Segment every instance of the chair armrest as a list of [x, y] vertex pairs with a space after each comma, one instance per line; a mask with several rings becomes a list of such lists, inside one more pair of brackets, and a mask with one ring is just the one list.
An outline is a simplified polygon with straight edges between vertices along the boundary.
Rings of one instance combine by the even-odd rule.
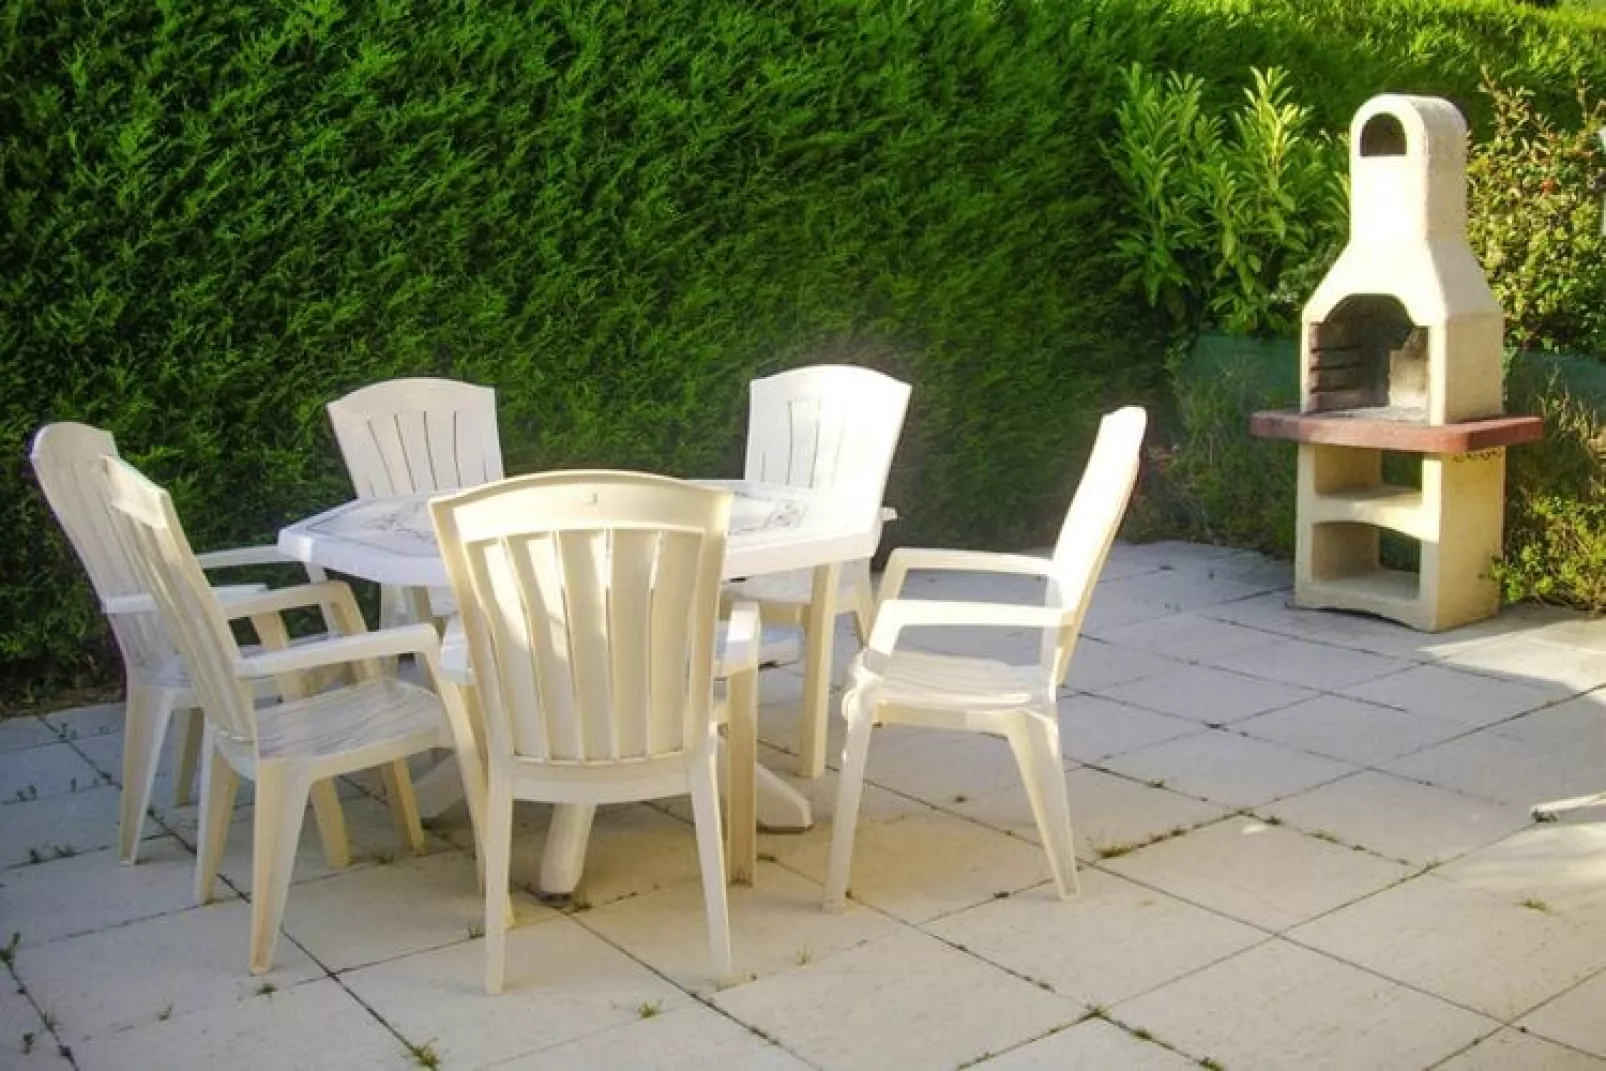
[[196, 554], [197, 561], [203, 569], [229, 568], [243, 566], [295, 563], [295, 559], [289, 558], [272, 545], [231, 548]]
[[233, 668], [236, 675], [248, 679], [297, 673], [316, 668], [405, 654], [418, 654], [433, 658], [438, 656], [440, 641], [432, 625], [419, 624], [345, 636], [240, 658], [235, 661]]
[[[153, 598], [147, 593], [143, 592], [111, 597], [101, 602], [102, 612], [109, 616], [116, 615], [134, 615], [155, 613], [157, 608]], [[226, 606], [234, 601], [266, 591], [266, 585], [258, 583], [249, 584], [216, 586], [212, 588], [214, 595]]]
[[203, 569], [231, 568], [245, 566], [302, 564], [311, 582], [322, 582], [327, 578], [324, 569], [309, 563], [302, 563], [280, 551], [277, 547], [269, 545], [225, 549], [198, 554], [197, 560]]
[[1006, 627], [1044, 629], [1057, 629], [1067, 626], [1073, 615], [1071, 611], [1048, 607], [980, 602], [928, 600], [893, 600], [885, 600], [879, 605], [867, 648], [883, 655], [891, 654], [902, 630], [909, 626], [970, 627]]
[[1052, 574], [1053, 560], [1027, 555], [972, 551], [905, 547], [895, 550], [888, 559], [881, 590], [883, 599], [896, 598], [909, 571], [957, 571], [1001, 573], [1049, 578]]
[[761, 622], [757, 603], [743, 600], [732, 605], [724, 631], [724, 642], [717, 654], [717, 676], [724, 678], [740, 672], [757, 670], [761, 643]]
[[339, 581], [327, 581], [319, 583], [298, 585], [255, 592], [220, 601], [226, 617], [232, 620], [305, 607], [320, 607], [348, 603], [352, 612], [356, 613], [355, 600], [348, 585]]

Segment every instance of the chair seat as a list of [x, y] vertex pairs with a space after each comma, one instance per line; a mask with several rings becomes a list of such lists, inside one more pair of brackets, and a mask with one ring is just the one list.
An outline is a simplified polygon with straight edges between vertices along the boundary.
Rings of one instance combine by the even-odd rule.
[[[152, 686], [188, 691], [192, 684], [187, 668], [177, 653], [173, 652], [158, 668], [142, 676], [142, 682]], [[326, 632], [294, 638], [289, 642], [292, 648], [326, 641], [330, 637]], [[270, 678], [255, 683], [255, 692], [258, 697], [277, 695], [276, 686]], [[258, 644], [240, 646], [241, 656], [247, 657], [264, 652], [265, 648]]]
[[864, 654], [856, 658], [851, 669], [850, 687], [872, 689], [875, 703], [955, 711], [1002, 711], [1053, 705], [1044, 669], [1037, 665], [1017, 666], [994, 660], [932, 653], [915, 650], [897, 650], [889, 657], [876, 658], [867, 666]]
[[438, 695], [424, 688], [392, 678], [365, 681], [297, 701], [260, 709], [257, 716], [258, 752], [263, 760], [301, 760], [327, 757], [418, 734], [442, 732], [445, 726], [444, 709]]
[[[777, 626], [765, 625], [760, 629], [758, 662], [761, 668], [793, 663], [801, 660], [803, 655], [803, 640], [800, 627], [781, 625]], [[716, 627], [716, 656], [715, 676], [721, 678], [730, 675], [725, 663], [725, 642], [726, 622], [720, 622]]]
[[[753, 601], [763, 604], [806, 605], [812, 600], [813, 570], [801, 569], [764, 575], [726, 582], [724, 591], [732, 598]], [[844, 568], [840, 573], [837, 593], [840, 608], [844, 613], [852, 607], [850, 599], [854, 592], [853, 571]]]
[[[474, 680], [470, 667], [466, 635], [459, 616], [449, 620], [442, 639], [441, 660], [443, 676], [455, 683], [471, 686]], [[760, 635], [759, 663], [761, 667], [796, 662], [802, 658], [802, 639], [799, 629], [785, 626], [763, 626]], [[730, 676], [730, 668], [725, 665], [726, 623], [721, 621], [716, 627], [716, 649], [714, 673], [717, 680]]]

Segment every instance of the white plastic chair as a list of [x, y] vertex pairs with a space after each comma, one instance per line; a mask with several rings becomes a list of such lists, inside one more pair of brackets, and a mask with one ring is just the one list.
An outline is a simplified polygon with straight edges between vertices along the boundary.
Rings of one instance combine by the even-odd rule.
[[430, 509], [462, 619], [484, 721], [488, 775], [485, 841], [487, 992], [498, 993], [504, 985], [512, 806], [515, 798], [585, 806], [691, 794], [712, 956], [719, 975], [730, 973], [731, 958], [716, 776], [717, 716], [713, 698], [713, 667], [720, 578], [731, 505], [730, 495], [664, 477], [618, 472], [573, 472], [522, 477], [434, 500]]
[[[157, 619], [155, 605], [144, 591], [132, 562], [112, 533], [110, 511], [100, 466], [102, 456], [119, 456], [114, 438], [104, 430], [79, 423], [63, 422], [44, 426], [35, 434], [30, 456], [40, 487], [80, 560], [110, 624], [124, 664], [126, 701], [118, 848], [120, 863], [135, 863], [162, 747], [174, 710], [194, 710], [199, 704], [177, 650]], [[187, 721], [174, 784], [175, 803], [188, 803], [201, 742], [200, 721], [192, 715]], [[251, 547], [219, 551], [197, 556], [202, 569], [290, 562], [273, 547]], [[219, 590], [224, 598], [262, 590], [262, 585], [243, 585]], [[320, 571], [310, 567], [306, 570], [314, 581], [324, 579]]]
[[[167, 493], [122, 460], [107, 457], [103, 463], [116, 529], [132, 556], [168, 632], [188, 666], [206, 719], [196, 897], [201, 904], [210, 900], [226, 839], [239, 775], [256, 781], [249, 967], [257, 975], [270, 970], [303, 819], [312, 787], [342, 774], [382, 766], [391, 810], [411, 850], [422, 851], [424, 841], [404, 762], [408, 755], [438, 747], [456, 748], [476, 834], [483, 801], [483, 778], [470, 725], [452, 685], [439, 682], [439, 638], [430, 624], [366, 633], [356, 601], [344, 583], [327, 582], [245, 596], [224, 605], [206, 584]], [[287, 647], [278, 614], [287, 608], [318, 604], [343, 634], [319, 643]], [[380, 673], [378, 658], [414, 654], [441, 694]], [[357, 683], [314, 694], [305, 693], [307, 671], [334, 666], [350, 667]], [[266, 643], [280, 649], [244, 656], [235, 641], [228, 621], [248, 616]], [[260, 708], [253, 702], [253, 681], [273, 679], [285, 701]]]
[[[1072, 829], [1059, 737], [1056, 691], [1064, 679], [1095, 585], [1135, 483], [1147, 414], [1140, 408], [1128, 407], [1106, 416], [1051, 558], [963, 551], [899, 549], [890, 557], [868, 647], [855, 662], [841, 707], [847, 728], [824, 900], [827, 909], [844, 904], [872, 725], [893, 723], [1006, 736], [1017, 761], [1060, 896], [1070, 897], [1077, 889]], [[1038, 665], [1016, 666], [993, 660], [896, 649], [902, 629], [931, 626], [987, 626], [1042, 629], [1043, 639]], [[1040, 576], [1047, 580], [1046, 606], [902, 599], [898, 597], [909, 570], [947, 570]]]
[[[796, 369], [752, 382], [744, 479], [812, 489], [843, 515], [885, 519], [882, 500], [910, 397], [910, 386], [882, 373], [863, 367], [824, 365]], [[805, 687], [798, 773], [815, 778], [823, 774], [826, 742], [826, 704], [834, 645], [834, 616], [843, 612], [853, 612], [861, 644], [867, 639], [874, 600], [869, 559], [817, 570], [800, 570], [745, 579], [726, 585], [730, 597], [757, 602], [764, 624], [787, 623], [804, 628]], [[828, 593], [834, 598], [835, 613], [819, 624], [821, 635], [811, 634], [809, 613], [815, 601]], [[785, 649], [769, 641], [768, 628], [760, 662], [774, 664], [786, 658]], [[829, 585], [835, 572], [836, 588], [815, 589], [817, 584]]]
[[[383, 497], [434, 491], [452, 491], [502, 479], [503, 465], [498, 432], [495, 390], [490, 388], [442, 378], [403, 378], [369, 385], [326, 405], [333, 430], [358, 498]], [[423, 594], [386, 586], [381, 589], [381, 623], [388, 624], [450, 616], [451, 610], [445, 591], [430, 594], [429, 604], [414, 599]]]

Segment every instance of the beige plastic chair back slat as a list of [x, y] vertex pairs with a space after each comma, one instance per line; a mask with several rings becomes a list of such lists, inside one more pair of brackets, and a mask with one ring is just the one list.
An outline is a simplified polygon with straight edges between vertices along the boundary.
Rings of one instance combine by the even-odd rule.
[[1097, 581], [1126, 510], [1137, 477], [1147, 418], [1144, 408], [1129, 406], [1103, 416], [1093, 449], [1057, 539], [1053, 556], [1054, 574], [1050, 582], [1049, 605], [1075, 608], [1075, 613], [1065, 628], [1045, 634], [1043, 658], [1056, 686], [1063, 684]]
[[[44, 426], [35, 437], [30, 456], [40, 487], [86, 571], [97, 597], [103, 602], [144, 592], [133, 561], [113, 533], [113, 524], [101, 466], [102, 457], [119, 455], [113, 436], [100, 429], [79, 423], [63, 422]], [[149, 676], [170, 662], [176, 652], [154, 614], [118, 614], [109, 619], [125, 664], [138, 675]]]
[[334, 432], [359, 498], [461, 489], [500, 479], [504, 473], [497, 428], [495, 391], [489, 388], [436, 377], [389, 380], [353, 392], [327, 405]]
[[750, 412], [744, 473], [749, 480], [812, 488], [826, 493], [854, 512], [879, 509], [910, 396], [910, 386], [879, 372], [855, 366], [823, 365], [792, 370], [750, 383]]
[[709, 725], [718, 586], [729, 518], [730, 495], [663, 477], [614, 472], [579, 472], [521, 477], [435, 501], [431, 505], [441, 548], [458, 595], [476, 677], [482, 689], [491, 753], [555, 764], [600, 765], [635, 762], [682, 753]]
[[213, 729], [235, 742], [253, 745], [257, 734], [251, 691], [232, 671], [239, 652], [234, 636], [205, 578], [176, 515], [169, 494], [122, 459], [107, 456], [102, 462], [111, 512], [112, 527], [138, 571], [188, 669], [192, 686]]

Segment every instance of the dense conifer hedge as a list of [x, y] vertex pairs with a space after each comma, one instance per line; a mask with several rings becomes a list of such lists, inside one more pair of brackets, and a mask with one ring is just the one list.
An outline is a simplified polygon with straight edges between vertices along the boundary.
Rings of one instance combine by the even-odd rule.
[[321, 407], [346, 390], [390, 376], [440, 373], [496, 386], [510, 471], [582, 464], [641, 467], [681, 474], [735, 473], [748, 378], [819, 358], [875, 363], [916, 383], [911, 418], [893, 484], [898, 540], [1009, 545], [1042, 539], [1062, 509], [1098, 410], [1153, 395], [1163, 368], [1158, 326], [1106, 264], [1113, 183], [1103, 149], [1127, 66], [1188, 69], [1236, 95], [1250, 65], [1282, 64], [1335, 130], [1365, 96], [1384, 88], [1442, 92], [1468, 103], [1485, 62], [1564, 109], [1578, 80], [1606, 69], [1600, 38], [1574, 19], [1492, 3], [1361, 0], [580, 0], [532, 4], [498, 0], [203, 0], [181, 2], [0, 0], [0, 452], [0, 670], [8, 693], [107, 673], [102, 627], [78, 568], [34, 490], [24, 455], [31, 431], [46, 420], [79, 419], [111, 428], [130, 457], [172, 488], [197, 546], [257, 538], [348, 493]]

